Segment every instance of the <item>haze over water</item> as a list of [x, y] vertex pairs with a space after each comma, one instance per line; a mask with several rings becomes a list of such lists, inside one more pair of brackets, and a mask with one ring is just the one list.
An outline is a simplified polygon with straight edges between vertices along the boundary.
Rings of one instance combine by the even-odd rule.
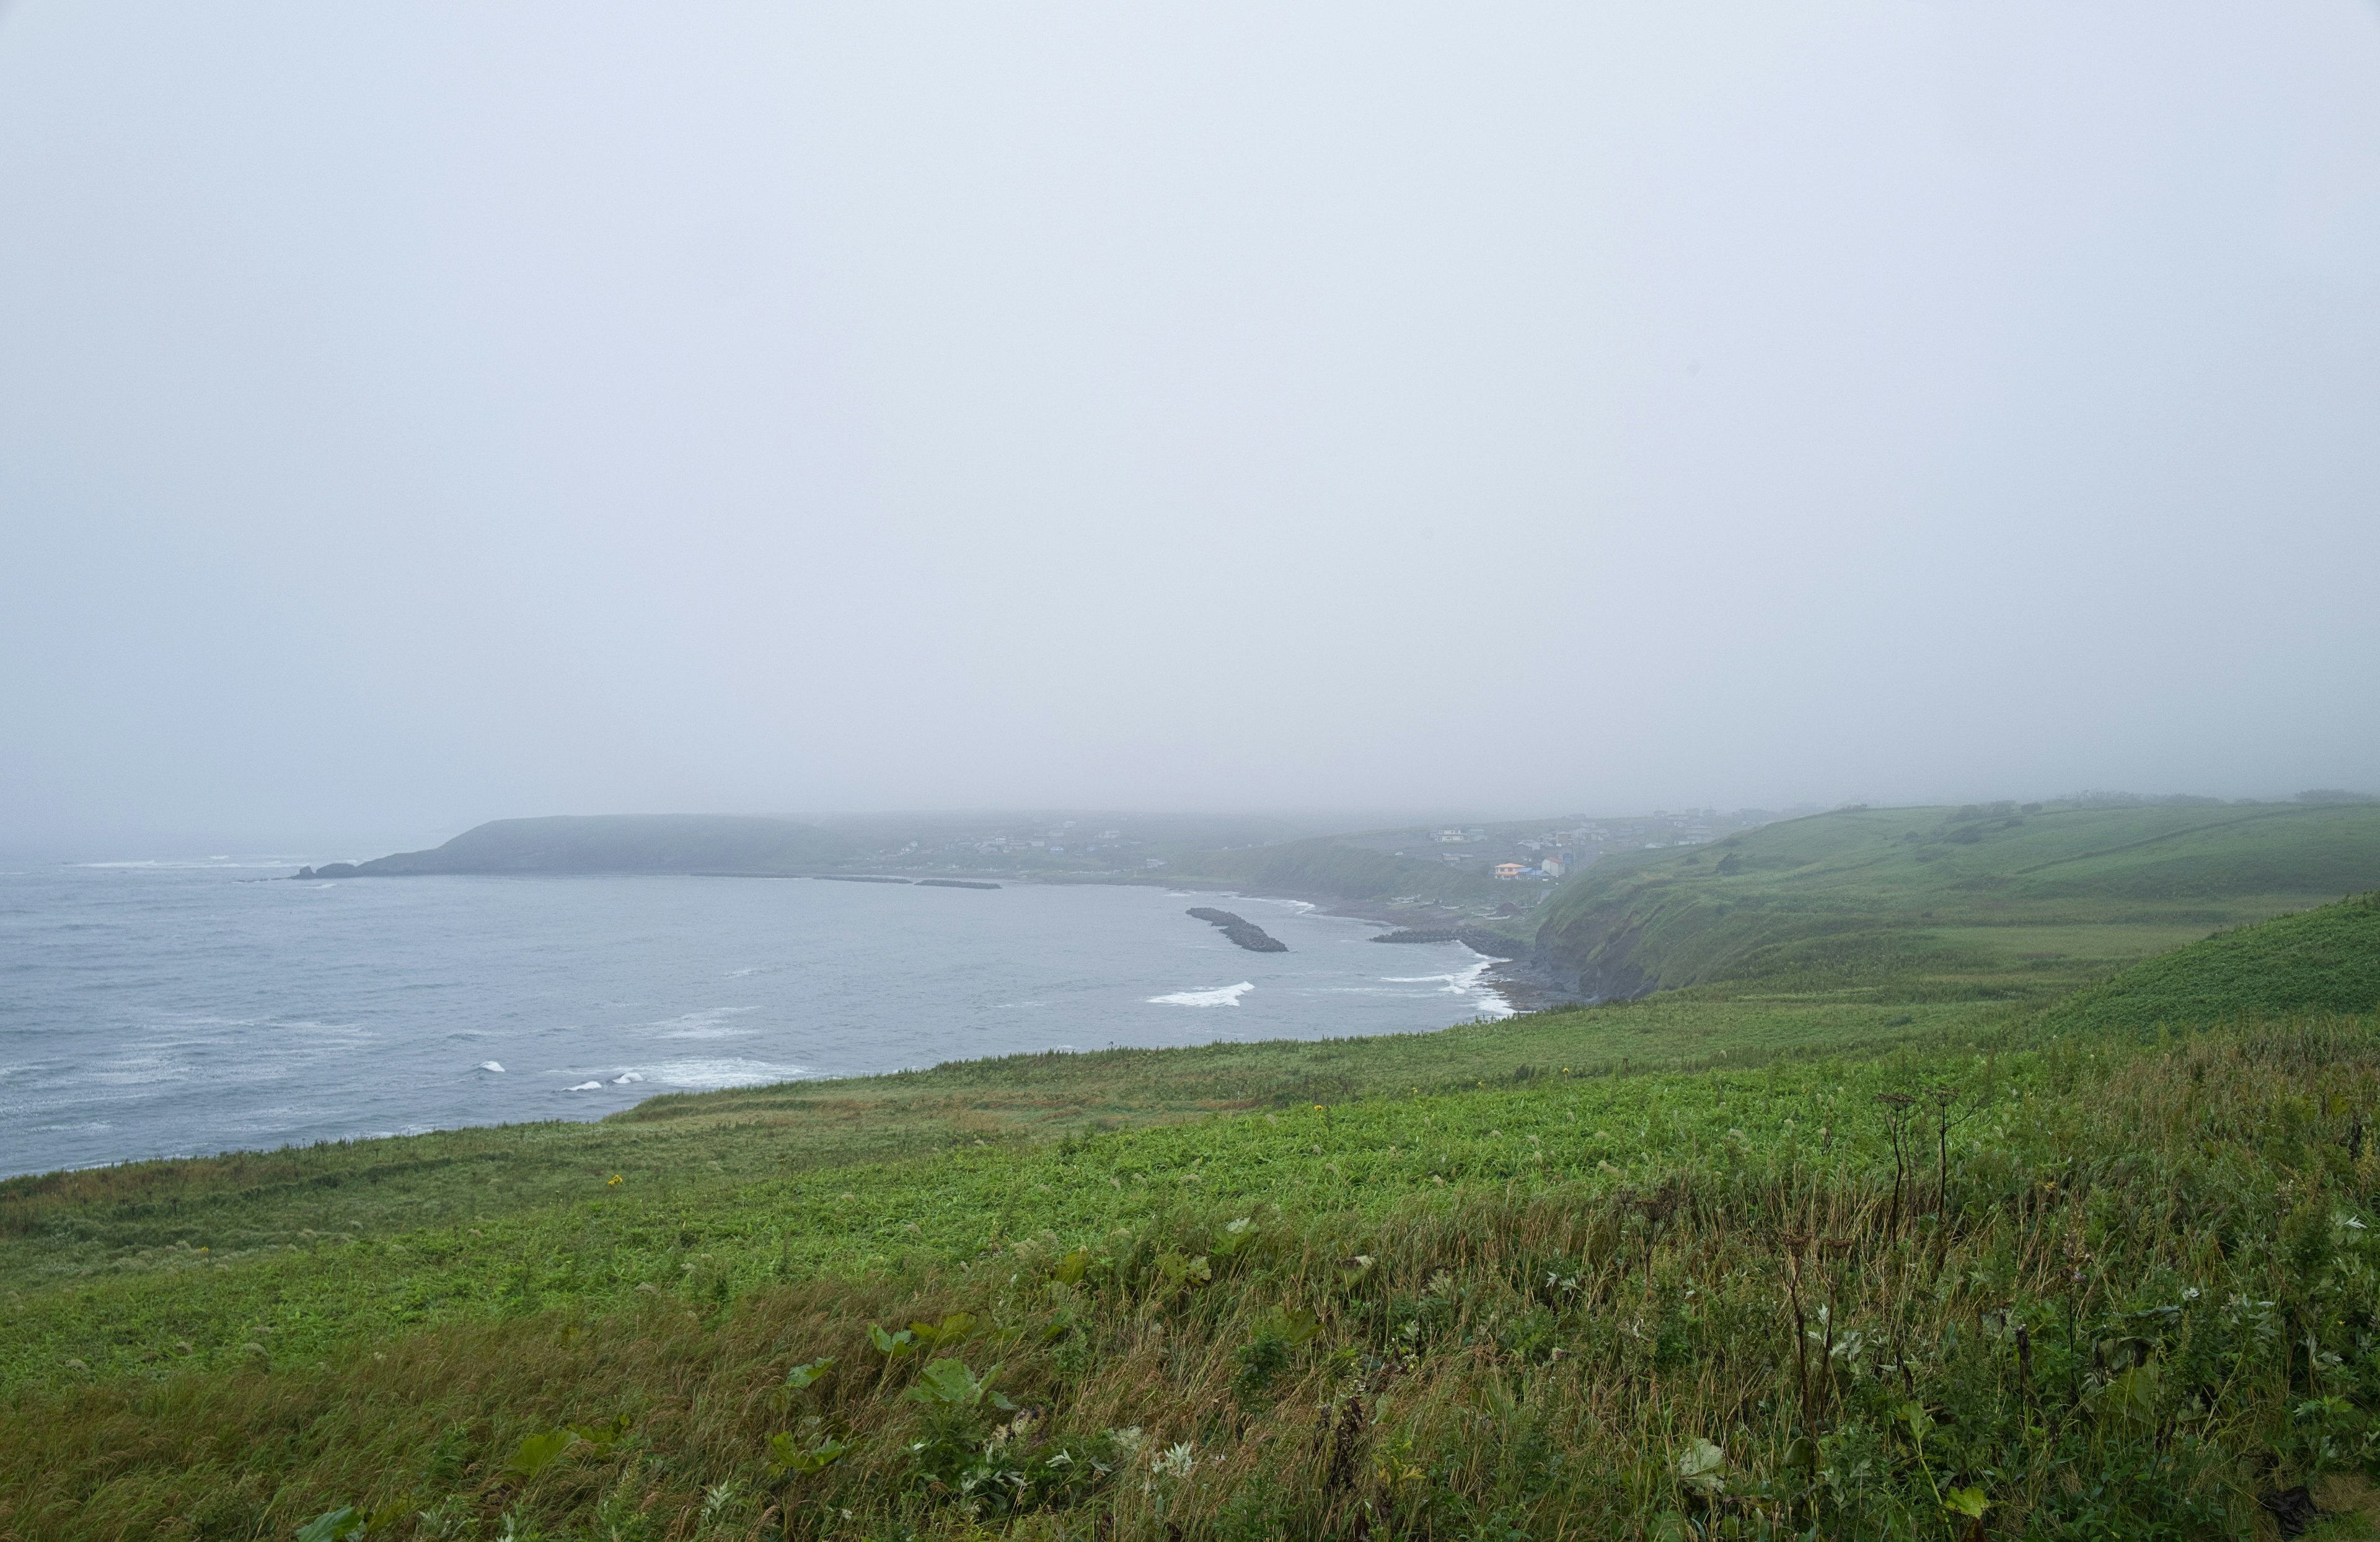
[[1480, 981], [1479, 957], [1458, 944], [1372, 945], [1378, 927], [1259, 898], [1226, 900], [1289, 945], [1288, 953], [1249, 953], [1183, 912], [1216, 901], [1152, 888], [1020, 885], [977, 891], [798, 880], [432, 877], [325, 883], [257, 880], [294, 866], [195, 865], [59, 866], [0, 873], [0, 1173], [494, 1123], [604, 1116], [655, 1093], [877, 1072], [1011, 1052], [1427, 1030], [1507, 1009]]

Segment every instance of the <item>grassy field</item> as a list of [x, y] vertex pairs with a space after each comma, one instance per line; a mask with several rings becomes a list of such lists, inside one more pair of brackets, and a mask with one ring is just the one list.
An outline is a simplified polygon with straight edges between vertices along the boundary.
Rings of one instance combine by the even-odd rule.
[[[238, 1364], [264, 1322], [275, 1346], [302, 1359], [373, 1334], [537, 1302], [610, 1301], [680, 1272], [692, 1243], [733, 1235], [734, 1255], [718, 1268], [739, 1282], [865, 1259], [883, 1242], [893, 1257], [927, 1257], [880, 1185], [948, 1188], [947, 1172], [976, 1161], [995, 1176], [1047, 1141], [1236, 1115], [1387, 1119], [1438, 1096], [1629, 1079], [1654, 1071], [1775, 1062], [1831, 1047], [1978, 1040], [2007, 1015], [1961, 1003], [1911, 1012], [1833, 1003], [1706, 1004], [1659, 1000], [1391, 1038], [1013, 1057], [888, 1077], [656, 1099], [608, 1122], [483, 1128], [196, 1160], [133, 1164], [0, 1183], [0, 1292], [12, 1329], [0, 1384], [75, 1384], [86, 1374]], [[766, 1256], [752, 1253], [754, 1216], [770, 1216]], [[823, 1186], [835, 1192], [822, 1210], [804, 1199]]]
[[2101, 1026], [2140, 1030], [2245, 1015], [2268, 1018], [2329, 1013], [2369, 1013], [2380, 1008], [2380, 895], [2365, 895], [2270, 924], [2218, 934], [2204, 942], [2145, 963], [2104, 984], [2077, 993], [2058, 1004], [2046, 1020], [2052, 1031]]
[[[1395, 1038], [1013, 1058], [863, 1081], [657, 1099], [603, 1123], [517, 1126], [12, 1180], [0, 1186], [0, 1536], [287, 1536], [326, 1513], [397, 1536], [2252, 1536], [2262, 1494], [2304, 1481], [2350, 1507], [2380, 1460], [2379, 1156], [2365, 1138], [2380, 1098], [2380, 1038], [2369, 1015], [2380, 909], [2360, 901], [2203, 939], [2101, 983], [2116, 959], [2038, 914], [2006, 950], [1937, 933], [1912, 953], [1858, 947], [1633, 1002]], [[2090, 915], [2143, 947], [2175, 932]]]
[[1536, 932], [1540, 955], [1593, 994], [1611, 996], [1723, 982], [1863, 986], [1874, 1000], [2001, 984], [2037, 999], [2049, 983], [2072, 984], [2224, 927], [2303, 908], [2380, 885], [2380, 804], [2097, 807], [2000, 805], [1962, 808], [1853, 809], [1773, 824], [1706, 846], [1650, 852], [1598, 864], [1555, 895]]

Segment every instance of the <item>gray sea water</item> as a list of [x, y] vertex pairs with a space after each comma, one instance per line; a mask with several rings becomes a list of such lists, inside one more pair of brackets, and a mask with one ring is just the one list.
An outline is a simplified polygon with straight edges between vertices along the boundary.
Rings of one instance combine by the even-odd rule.
[[[1010, 1052], [1429, 1030], [1509, 1011], [1484, 980], [1485, 960], [1458, 944], [1373, 945], [1376, 925], [1325, 916], [1294, 902], [1172, 893], [1158, 888], [1015, 884], [982, 891], [809, 880], [675, 877], [429, 877], [329, 881], [271, 880], [294, 862], [55, 864], [0, 872], [0, 1174], [523, 1120], [601, 1118], [655, 1093], [865, 1074]], [[1187, 905], [1221, 903], [1285, 941], [1287, 953], [1250, 953], [1183, 913]]]

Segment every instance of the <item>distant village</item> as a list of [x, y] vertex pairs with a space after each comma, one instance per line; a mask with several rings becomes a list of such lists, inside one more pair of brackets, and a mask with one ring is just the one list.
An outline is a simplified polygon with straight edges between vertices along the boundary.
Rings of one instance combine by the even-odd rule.
[[[1119, 827], [1089, 825], [1074, 819], [1029, 822], [1006, 822], [993, 827], [944, 829], [897, 846], [887, 844], [880, 855], [897, 860], [1009, 869], [1038, 867], [1155, 870], [1167, 867], [1167, 858], [1151, 854], [1152, 841]], [[1180, 844], [1179, 838], [1162, 843], [1170, 849]]]
[[1489, 874], [1499, 880], [1518, 882], [1556, 882], [1614, 852], [1703, 844], [1783, 817], [1770, 810], [1748, 809], [1725, 814], [1708, 807], [1656, 811], [1647, 815], [1594, 819], [1578, 815], [1549, 829], [1541, 824], [1475, 825], [1346, 838], [1404, 857], [1434, 856], [1450, 866]]
[[[1617, 852], [1703, 844], [1805, 810], [1743, 809], [1726, 814], [1709, 807], [1636, 815], [1412, 828], [1338, 835], [1334, 841], [1412, 860], [1435, 860], [1456, 869], [1514, 883], [1553, 884]], [[914, 825], [879, 848], [880, 856], [893, 862], [985, 869], [1160, 874], [1184, 855], [1199, 850], [1243, 848], [1293, 836], [1245, 828], [1164, 818], [1110, 817], [1111, 820], [1017, 817], [973, 827], [951, 820], [927, 832]]]

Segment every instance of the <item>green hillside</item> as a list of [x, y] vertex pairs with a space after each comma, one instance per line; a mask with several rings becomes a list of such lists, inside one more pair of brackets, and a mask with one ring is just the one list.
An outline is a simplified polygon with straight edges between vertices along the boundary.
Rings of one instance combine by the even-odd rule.
[[1861, 988], [1924, 999], [1959, 990], [2023, 996], [2089, 982], [2124, 963], [2179, 946], [2215, 927], [2253, 920], [2380, 885], [2380, 804], [2100, 807], [1998, 805], [1960, 808], [1847, 810], [1762, 827], [1706, 846], [1645, 854], [1594, 867], [1552, 899], [1536, 934], [1540, 960], [1589, 995], [1619, 996], [1728, 981], [1780, 990]]
[[2140, 1029], [2207, 1024], [2238, 1017], [2278, 1018], [2302, 1014], [2367, 1013], [2380, 1009], [2380, 894], [2365, 894], [2317, 909], [2222, 933], [2133, 966], [2105, 984], [2076, 993], [2049, 1013], [2045, 1025], [2056, 1031], [2097, 1027]]
[[847, 854], [851, 845], [843, 836], [798, 821], [757, 816], [565, 816], [495, 820], [476, 827], [431, 850], [393, 855], [355, 865], [354, 871], [367, 877], [429, 873], [574, 873], [706, 872], [768, 873], [808, 870]]

